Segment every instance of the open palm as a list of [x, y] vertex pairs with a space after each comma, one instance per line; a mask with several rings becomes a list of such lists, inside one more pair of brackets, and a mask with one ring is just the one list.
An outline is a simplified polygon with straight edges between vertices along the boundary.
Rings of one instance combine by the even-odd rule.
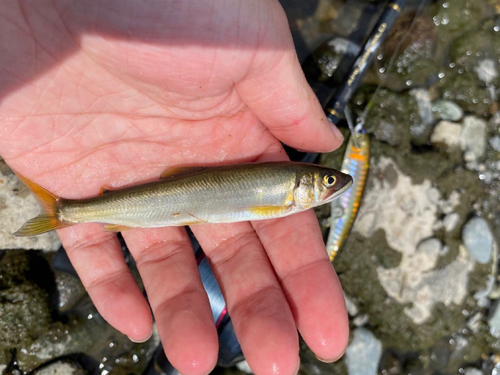
[[[97, 195], [101, 187], [116, 188], [158, 178], [161, 172], [173, 166], [204, 165], [286, 159], [280, 140], [301, 150], [329, 151], [339, 146], [336, 129], [330, 127], [300, 70], [280, 5], [272, 0], [249, 1], [154, 0], [146, 3], [132, 0], [89, 1], [82, 5], [63, 0], [28, 4], [1, 3], [0, 46], [7, 53], [0, 57], [0, 121], [0, 153], [11, 167], [57, 195], [75, 199]], [[346, 347], [348, 326], [340, 286], [327, 257], [314, 213], [307, 212], [282, 219], [226, 225], [200, 225], [192, 228], [211, 263], [225, 297], [240, 343], [251, 368], [258, 373], [293, 373], [298, 367], [298, 330], [318, 357], [328, 361], [337, 359]], [[208, 300], [204, 292], [187, 234], [182, 228], [129, 229], [122, 234], [136, 259], [168, 358], [184, 375], [209, 373], [217, 358], [217, 337]], [[57, 231], [72, 262], [99, 311], [108, 322], [137, 342], [150, 336], [152, 325], [149, 307], [125, 265], [116, 236], [95, 224], [83, 224]]]

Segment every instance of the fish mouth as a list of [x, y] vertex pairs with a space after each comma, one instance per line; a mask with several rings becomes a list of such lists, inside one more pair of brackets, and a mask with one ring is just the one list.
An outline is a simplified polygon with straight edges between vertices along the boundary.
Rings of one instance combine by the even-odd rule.
[[352, 177], [350, 176], [349, 175], [350, 179], [349, 180], [344, 186], [337, 190], [332, 193], [324, 202], [325, 203], [326, 203], [330, 202], [339, 197], [352, 187], [353, 181]]

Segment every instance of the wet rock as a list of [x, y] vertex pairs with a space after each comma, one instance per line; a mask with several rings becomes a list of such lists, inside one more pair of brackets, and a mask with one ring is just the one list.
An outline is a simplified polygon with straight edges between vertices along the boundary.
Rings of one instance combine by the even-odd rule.
[[39, 205], [29, 191], [17, 178], [3, 161], [0, 161], [0, 201], [4, 203], [0, 207], [0, 221], [2, 224], [2, 229], [0, 232], [0, 249], [33, 249], [50, 250], [54, 251], [58, 249], [60, 245], [57, 235], [53, 232], [33, 237], [16, 237], [11, 234], [16, 231], [29, 219], [37, 215], [40, 211]]
[[415, 253], [404, 257], [400, 266], [394, 269], [388, 269], [378, 268], [380, 282], [390, 296], [403, 303], [412, 303], [412, 306], [404, 309], [405, 314], [411, 318], [416, 324], [422, 324], [432, 316], [432, 307], [437, 303], [442, 303], [447, 306], [452, 304], [459, 305], [463, 303], [468, 291], [467, 286], [468, 276], [474, 266], [465, 252], [460, 253], [454, 261], [442, 269], [435, 269], [440, 255], [442, 245], [435, 239], [430, 239], [422, 243], [417, 249]]
[[455, 37], [468, 31], [476, 29], [480, 24], [483, 13], [488, 11], [488, 7], [486, 7], [486, 3], [480, 0], [440, 0], [436, 5], [433, 20], [437, 29], [438, 37], [444, 45], [452, 41]]
[[486, 147], [486, 137], [487, 123], [483, 120], [472, 116], [468, 116], [464, 118], [462, 127], [461, 132], [461, 145], [464, 152], [469, 152], [470, 157], [471, 161], [476, 161], [482, 158], [484, 155]]
[[87, 295], [87, 294], [80, 280], [73, 276], [63, 272], [56, 272], [55, 277], [56, 284], [58, 293], [58, 306], [60, 312], [67, 312], [73, 309], [79, 301]]
[[328, 41], [316, 49], [313, 53], [304, 63], [303, 68], [308, 79], [320, 82], [325, 82], [332, 79], [336, 82], [340, 82], [342, 78], [340, 78], [348, 72], [345, 68], [337, 71], [341, 62], [345, 58], [354, 58], [359, 51], [359, 47], [347, 39], [337, 37]]
[[457, 213], [453, 212], [445, 216], [444, 220], [443, 218], [443, 223], [444, 227], [447, 232], [451, 232], [456, 228], [458, 223], [459, 223], [460, 217]]
[[478, 369], [474, 368], [468, 368], [466, 369], [465, 370], [465, 375], [484, 375], [482, 371]]
[[414, 89], [410, 91], [410, 95], [413, 96], [417, 104], [420, 121], [414, 124], [410, 127], [410, 131], [412, 136], [413, 143], [419, 145], [423, 145], [428, 143], [429, 138], [432, 128], [434, 121], [433, 109], [429, 92], [424, 89]]
[[488, 30], [474, 30], [465, 34], [456, 40], [452, 45], [450, 49], [450, 57], [452, 62], [456, 64], [458, 70], [463, 69], [467, 71], [475, 73], [479, 80], [488, 85], [494, 82], [498, 76], [498, 72], [497, 67], [500, 56], [500, 41], [497, 34], [492, 29]]
[[495, 136], [491, 138], [488, 141], [490, 145], [495, 151], [499, 151], [500, 153], [500, 136]]
[[462, 238], [466, 248], [475, 261], [481, 264], [486, 264], [490, 262], [494, 246], [496, 246], [491, 231], [487, 222], [482, 217], [474, 217], [467, 222], [464, 227], [462, 233]]
[[388, 244], [393, 248], [403, 253], [412, 253], [421, 241], [432, 236], [438, 210], [438, 204], [440, 194], [438, 190], [432, 187], [431, 183], [427, 180], [422, 184], [413, 184], [410, 177], [404, 175], [395, 163], [390, 159], [381, 157], [378, 163], [371, 168], [374, 176], [389, 168], [397, 172], [398, 177], [396, 185], [391, 186], [384, 180], [380, 181], [376, 180], [372, 181], [373, 185], [367, 192], [353, 229], [367, 238], [372, 236], [376, 230], [383, 229], [386, 234]]
[[433, 103], [432, 109], [435, 113], [436, 117], [437, 117], [443, 120], [450, 121], [459, 121], [463, 116], [463, 112], [461, 108], [455, 103], [451, 101], [443, 100], [439, 100]]
[[344, 293], [344, 299], [346, 304], [346, 308], [348, 312], [348, 313], [351, 317], [355, 317], [358, 314], [359, 310], [352, 298], [351, 298]]
[[354, 99], [355, 102], [364, 104], [373, 99], [372, 108], [366, 120], [366, 128], [369, 132], [374, 134], [377, 139], [381, 141], [386, 142], [392, 146], [396, 146], [411, 138], [410, 129], [415, 126], [419, 127], [420, 121], [419, 109], [415, 100], [410, 94], [398, 94], [383, 89], [378, 92], [377, 97], [373, 97], [374, 93], [370, 91], [362, 91], [357, 94]]
[[415, 11], [410, 11], [404, 13], [396, 20], [383, 45], [382, 50], [383, 54], [390, 57], [395, 53], [401, 52], [411, 46], [418, 46], [425, 51], [424, 54], [431, 55], [437, 39], [437, 31], [431, 16], [425, 12], [419, 13]]
[[455, 68], [445, 69], [442, 78], [433, 87], [437, 95], [446, 100], [452, 101], [459, 105], [464, 111], [476, 114], [480, 116], [490, 116], [494, 110], [493, 102], [491, 98], [491, 94], [488, 88], [475, 77], [474, 73], [468, 71], [457, 69], [455, 65]]
[[493, 291], [494, 290], [495, 282], [495, 278], [491, 273], [488, 277], [485, 288], [476, 292], [474, 296], [477, 302], [477, 306], [484, 308], [488, 307], [490, 305], [490, 301], [489, 297]]
[[435, 145], [443, 145], [448, 152], [454, 149], [458, 149], [460, 147], [462, 140], [461, 134], [462, 132], [462, 128], [460, 124], [454, 123], [447, 121], [440, 121], [436, 126], [431, 136], [431, 143]]
[[48, 292], [52, 287], [47, 281], [51, 276], [47, 262], [42, 258], [34, 254], [22, 252], [17, 253], [7, 252], [0, 260], [0, 363], [6, 363], [5, 359], [9, 357], [10, 350], [28, 345], [44, 332], [51, 323], [51, 306]]
[[382, 344], [369, 330], [362, 328], [356, 328], [353, 333], [353, 339], [346, 351], [346, 362], [349, 375], [376, 375], [382, 352]]
[[33, 370], [33, 375], [84, 375], [88, 373], [86, 371], [76, 364], [68, 361], [61, 360], [50, 364], [34, 371]]
[[494, 305], [491, 310], [490, 316], [488, 319], [488, 323], [490, 328], [490, 332], [494, 337], [499, 338], [500, 338], [500, 303], [497, 301]]
[[403, 256], [401, 263], [395, 268], [377, 267], [379, 281], [389, 296], [402, 303], [412, 302], [412, 306], [404, 309], [405, 314], [417, 324], [421, 324], [431, 317], [433, 306], [439, 302], [449, 305], [462, 303], [466, 295], [468, 275], [473, 267], [466, 253], [462, 253], [450, 264], [446, 267], [434, 270], [442, 251], [442, 244], [438, 239], [431, 238], [437, 219], [438, 208], [441, 200], [439, 191], [433, 188], [428, 181], [421, 185], [415, 185], [388, 159], [382, 158], [375, 169], [386, 169], [389, 165], [398, 172], [397, 184], [393, 187], [380, 182], [375, 182], [375, 187], [366, 193], [365, 204], [361, 207], [354, 230], [369, 238], [379, 228], [385, 231], [388, 244], [394, 249], [401, 252]]
[[236, 365], [237, 368], [244, 373], [249, 374], [253, 374], [253, 372], [248, 364], [248, 363], [245, 359], [244, 361], [238, 362]]
[[494, 60], [490, 59], [485, 59], [480, 61], [474, 69], [480, 80], [484, 82], [488, 85], [492, 83], [498, 76], [497, 68]]
[[439, 66], [432, 58], [437, 34], [436, 29], [430, 16], [424, 12], [423, 13], [407, 12], [398, 19], [392, 29], [383, 47], [382, 53], [379, 57], [382, 61], [383, 66], [378, 65], [376, 72], [379, 81], [369, 82], [377, 84], [380, 83], [384, 86], [394, 91], [401, 91], [409, 88], [427, 86], [437, 77], [439, 70]]

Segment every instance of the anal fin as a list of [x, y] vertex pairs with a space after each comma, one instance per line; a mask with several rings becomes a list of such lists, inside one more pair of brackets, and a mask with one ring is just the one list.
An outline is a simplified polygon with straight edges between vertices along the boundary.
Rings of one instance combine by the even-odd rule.
[[249, 207], [248, 211], [259, 216], [268, 218], [279, 217], [281, 216], [289, 210], [289, 207], [268, 205], [269, 206], [259, 206]]
[[125, 226], [123, 225], [107, 224], [103, 226], [105, 230], [111, 232], [119, 232], [131, 229], [131, 227]]

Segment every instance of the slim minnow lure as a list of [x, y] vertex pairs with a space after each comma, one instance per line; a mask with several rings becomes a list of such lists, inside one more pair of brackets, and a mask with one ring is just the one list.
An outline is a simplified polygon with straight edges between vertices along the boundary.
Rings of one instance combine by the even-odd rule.
[[269, 162], [226, 166], [179, 168], [163, 173], [160, 180], [144, 184], [111, 191], [104, 190], [101, 196], [79, 200], [72, 200], [59, 198], [25, 178], [18, 176], [29, 187], [44, 209], [44, 213], [28, 221], [15, 235], [20, 236], [32, 236], [56, 229], [80, 223], [93, 222], [106, 224], [105, 229], [111, 231], [120, 231], [132, 227], [182, 226], [204, 223], [225, 223], [283, 217], [323, 204], [328, 203], [346, 191], [352, 185], [352, 177], [336, 170], [316, 165], [290, 162]]
[[356, 216], [361, 200], [369, 167], [369, 139], [367, 134], [363, 131], [355, 131], [352, 134], [347, 145], [341, 169], [342, 172], [352, 175], [354, 180], [352, 188], [337, 200], [331, 202], [331, 212], [330, 231], [326, 246], [330, 260], [333, 261], [348, 235]]

